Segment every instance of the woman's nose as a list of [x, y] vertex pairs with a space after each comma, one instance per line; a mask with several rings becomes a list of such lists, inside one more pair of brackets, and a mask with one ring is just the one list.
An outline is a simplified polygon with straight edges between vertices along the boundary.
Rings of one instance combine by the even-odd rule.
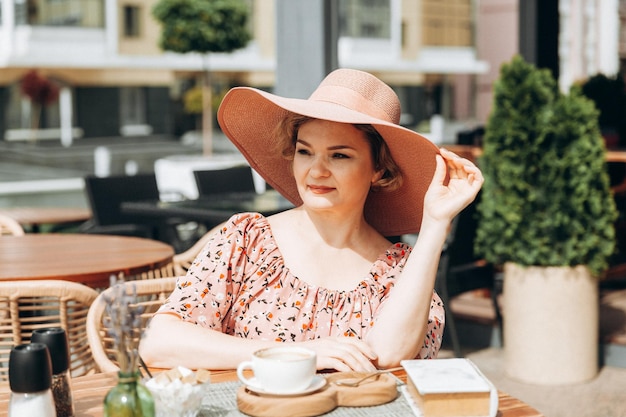
[[319, 177], [323, 177], [329, 175], [329, 170], [327, 165], [327, 161], [322, 157], [315, 157], [311, 163], [310, 172], [312, 176]]

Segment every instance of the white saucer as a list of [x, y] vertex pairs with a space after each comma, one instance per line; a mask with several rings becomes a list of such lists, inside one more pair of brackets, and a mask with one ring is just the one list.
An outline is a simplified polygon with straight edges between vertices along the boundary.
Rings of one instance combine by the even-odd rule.
[[[284, 397], [300, 396], [312, 393], [317, 391], [324, 387], [327, 383], [326, 378], [320, 375], [316, 375], [310, 385], [305, 389], [297, 392], [287, 393], [279, 393], [266, 390], [260, 387], [250, 385], [246, 385], [246, 389], [255, 393], [263, 395], [279, 396]], [[253, 383], [257, 380], [253, 377], [249, 379]]]

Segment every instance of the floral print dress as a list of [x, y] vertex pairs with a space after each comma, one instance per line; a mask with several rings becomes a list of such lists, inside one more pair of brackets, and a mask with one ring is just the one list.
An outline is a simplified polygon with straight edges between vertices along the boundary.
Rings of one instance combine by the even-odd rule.
[[[247, 338], [287, 342], [302, 341], [331, 336], [364, 337], [375, 324], [377, 313], [385, 301], [412, 248], [403, 243], [394, 244], [374, 262], [369, 273], [353, 291], [330, 290], [310, 284], [293, 275], [286, 266], [266, 218], [259, 213], [242, 213], [232, 217], [197, 256], [185, 277], [179, 278], [175, 289], [157, 313], [175, 313], [184, 320], [231, 335]], [[426, 335], [418, 358], [435, 358], [441, 345], [444, 322], [444, 310], [439, 296], [433, 292]]]

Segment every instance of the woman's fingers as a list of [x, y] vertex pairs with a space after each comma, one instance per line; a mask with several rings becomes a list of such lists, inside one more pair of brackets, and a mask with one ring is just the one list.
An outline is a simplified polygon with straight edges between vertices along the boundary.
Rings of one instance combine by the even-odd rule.
[[323, 338], [301, 343], [310, 349], [316, 351], [318, 358], [318, 369], [335, 369], [339, 371], [357, 371], [364, 372], [377, 370], [372, 361], [376, 359], [376, 355], [366, 343], [359, 339], [337, 337], [339, 338]]
[[479, 171], [475, 164], [468, 160], [469, 159], [462, 158], [453, 152], [449, 151], [444, 148], [440, 149], [441, 154], [445, 159], [449, 170], [451, 174], [458, 174], [462, 177], [466, 177], [470, 173], [475, 173]]
[[441, 155], [436, 155], [436, 163], [435, 172], [433, 176], [433, 178], [431, 182], [434, 184], [443, 184], [445, 180], [446, 176], [446, 166], [445, 161]]
[[450, 179], [462, 179], [467, 181], [473, 187], [479, 187], [482, 185], [483, 179], [480, 169], [473, 163], [467, 159], [462, 158], [453, 152], [441, 147], [440, 151], [442, 156], [446, 162], [448, 173]]
[[[470, 161], [442, 148], [436, 158], [437, 164], [433, 179], [424, 199], [424, 212], [430, 218], [440, 220], [450, 220], [474, 199], [482, 186], [484, 180], [481, 171]], [[449, 178], [448, 182], [444, 183], [446, 173]]]

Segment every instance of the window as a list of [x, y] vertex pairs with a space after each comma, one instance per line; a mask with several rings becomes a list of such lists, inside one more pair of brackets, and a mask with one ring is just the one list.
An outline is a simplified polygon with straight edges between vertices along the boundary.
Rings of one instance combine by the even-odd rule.
[[422, 0], [423, 26], [423, 41], [425, 46], [469, 46], [473, 44], [472, 33], [473, 29], [472, 22], [472, 0]]
[[339, 35], [348, 37], [359, 38], [390, 38], [391, 34], [390, 24], [391, 18], [391, 11], [390, 0], [341, 0], [339, 4]]
[[104, 27], [104, 4], [105, 0], [15, 0], [15, 19], [16, 25], [44, 26], [83, 27], [101, 28]]
[[136, 6], [125, 5], [123, 9], [123, 33], [124, 37], [133, 38], [140, 36], [140, 8]]
[[146, 98], [144, 89], [140, 87], [122, 87], [120, 91], [120, 99], [121, 121], [122, 125], [140, 125], [146, 123]]

